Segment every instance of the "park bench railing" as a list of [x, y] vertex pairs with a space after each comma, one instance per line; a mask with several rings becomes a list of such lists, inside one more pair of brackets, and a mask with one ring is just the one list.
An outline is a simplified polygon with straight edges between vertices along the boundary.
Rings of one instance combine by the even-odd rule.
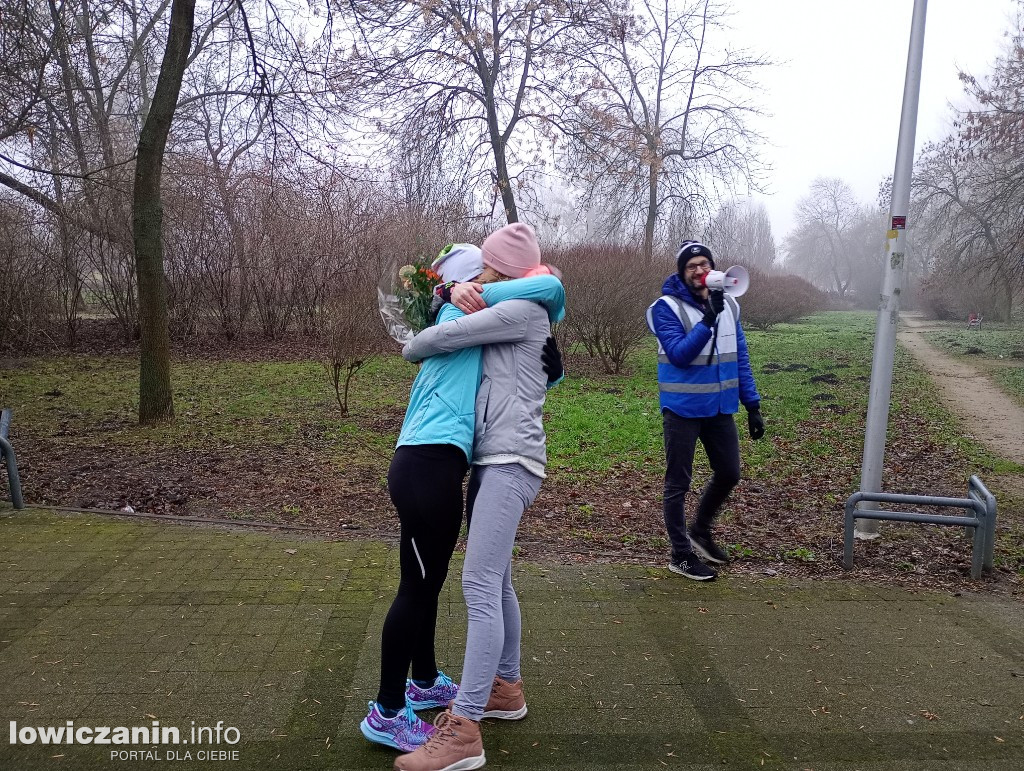
[[[980, 578], [983, 571], [991, 571], [994, 560], [994, 541], [996, 522], [996, 503], [995, 498], [976, 475], [970, 477], [966, 499], [931, 496], [884, 493], [858, 492], [849, 497], [845, 506], [844, 531], [844, 553], [843, 566], [847, 571], [853, 567], [854, 519], [865, 519], [922, 523], [950, 526], [960, 526], [973, 529], [971, 577], [976, 579]], [[857, 509], [857, 503], [872, 502], [906, 504], [964, 509], [970, 514], [961, 516], [868, 509]]]
[[11, 501], [15, 509], [23, 509], [24, 505], [14, 450], [8, 438], [12, 413], [10, 409], [0, 409], [0, 451], [6, 466], [9, 485], [11, 493]]

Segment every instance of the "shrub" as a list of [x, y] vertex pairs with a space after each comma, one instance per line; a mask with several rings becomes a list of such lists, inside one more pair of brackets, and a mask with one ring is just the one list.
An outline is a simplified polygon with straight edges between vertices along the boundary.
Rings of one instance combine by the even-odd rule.
[[325, 318], [325, 364], [335, 397], [343, 415], [349, 414], [350, 386], [358, 371], [376, 356], [393, 347], [381, 321], [377, 298], [377, 279], [368, 270], [356, 274], [339, 289], [328, 302]]
[[567, 313], [565, 321], [558, 325], [556, 335], [564, 351], [573, 343], [582, 346], [590, 357], [598, 359], [606, 373], [619, 373], [630, 352], [637, 348], [649, 332], [646, 325], [645, 313], [648, 305], [660, 295], [659, 289], [664, 277], [653, 272], [650, 265], [641, 259], [638, 252], [630, 248], [605, 244], [589, 244], [549, 251], [544, 258], [562, 270], [567, 299]]
[[768, 274], [757, 272], [751, 272], [751, 287], [741, 298], [741, 322], [745, 328], [767, 330], [776, 324], [790, 322], [825, 308], [827, 304], [827, 300], [823, 293], [803, 278], [786, 274]]
[[933, 318], [941, 320], [966, 320], [971, 312], [979, 312], [984, 316], [995, 320], [999, 315], [998, 304], [991, 289], [986, 284], [985, 279], [971, 276], [967, 271], [956, 275], [944, 274], [933, 274], [921, 283], [920, 302], [923, 310]]
[[0, 198], [0, 350], [29, 350], [49, 334], [51, 317], [56, 312], [54, 284], [49, 266], [41, 256], [42, 246], [36, 236], [29, 213], [22, 207]]
[[932, 276], [922, 282], [920, 294], [920, 305], [927, 315], [933, 318], [941, 320], [951, 320], [960, 316], [960, 300], [949, 292], [945, 282], [939, 276]]

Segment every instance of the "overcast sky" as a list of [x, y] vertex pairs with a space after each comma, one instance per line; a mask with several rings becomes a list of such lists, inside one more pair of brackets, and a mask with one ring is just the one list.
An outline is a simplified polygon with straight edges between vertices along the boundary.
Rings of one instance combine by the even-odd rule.
[[[764, 156], [774, 167], [767, 178], [770, 195], [763, 198], [769, 212], [777, 245], [794, 225], [793, 208], [816, 176], [835, 176], [847, 181], [864, 203], [874, 203], [880, 181], [892, 173], [894, 168], [913, 5], [913, 0], [731, 0], [735, 14], [732, 20], [734, 42], [762, 52], [781, 64], [762, 73], [763, 105], [772, 116], [759, 125], [773, 146], [765, 148]], [[1000, 50], [1016, 4], [1011, 0], [932, 0], [928, 3], [921, 93], [915, 152], [928, 140], [937, 140], [949, 133], [949, 102], [962, 103], [962, 89], [957, 77], [958, 67], [981, 76]]]

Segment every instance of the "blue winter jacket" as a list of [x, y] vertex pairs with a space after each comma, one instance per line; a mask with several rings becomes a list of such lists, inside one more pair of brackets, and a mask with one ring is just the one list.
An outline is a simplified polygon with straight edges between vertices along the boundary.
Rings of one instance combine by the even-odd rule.
[[[668, 409], [682, 417], [697, 418], [736, 413], [740, 402], [749, 409], [758, 407], [760, 400], [751, 369], [746, 341], [737, 317], [735, 321], [737, 347], [735, 361], [730, 361], [731, 357], [714, 357], [710, 366], [701, 351], [713, 336], [713, 329], [702, 321], [697, 322], [688, 333], [677, 315], [663, 298], [653, 304], [650, 314], [653, 329], [664, 351], [664, 356], [659, 356], [658, 372], [661, 410]], [[695, 299], [677, 273], [666, 278], [662, 289], [663, 295], [669, 295], [703, 312], [703, 305]], [[691, 384], [692, 392], [678, 392], [671, 389], [671, 384]], [[731, 304], [727, 302], [725, 313], [731, 313]]]
[[[429, 357], [424, 360], [412, 387], [409, 404], [397, 445], [450, 444], [460, 447], [471, 462], [474, 436], [476, 397], [482, 374], [482, 350], [479, 345]], [[565, 314], [565, 294], [561, 282], [552, 274], [487, 284], [483, 291], [483, 300], [490, 307], [504, 300], [521, 299], [536, 301], [545, 307], [551, 322], [561, 321]], [[437, 324], [464, 316], [463, 312], [451, 304], [445, 304], [436, 318]]]

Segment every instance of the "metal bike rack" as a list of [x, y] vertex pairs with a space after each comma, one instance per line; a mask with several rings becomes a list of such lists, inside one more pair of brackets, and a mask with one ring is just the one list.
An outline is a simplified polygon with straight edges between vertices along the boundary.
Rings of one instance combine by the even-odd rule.
[[[910, 522], [964, 527], [973, 529], [972, 561], [971, 576], [976, 579], [980, 578], [983, 571], [992, 571], [994, 559], [994, 540], [996, 524], [996, 499], [977, 476], [973, 474], [969, 481], [967, 497], [962, 499], [944, 497], [861, 492], [855, 493], [848, 498], [845, 506], [844, 529], [844, 551], [843, 566], [847, 571], [853, 567], [854, 519], [865, 519]], [[958, 508], [968, 511], [970, 515], [954, 516], [913, 512], [904, 512], [856, 508], [860, 501]]]
[[0, 410], [0, 450], [6, 465], [11, 493], [11, 500], [15, 509], [24, 509], [24, 503], [14, 450], [8, 438], [9, 428], [12, 415], [11, 409], [5, 409]]

